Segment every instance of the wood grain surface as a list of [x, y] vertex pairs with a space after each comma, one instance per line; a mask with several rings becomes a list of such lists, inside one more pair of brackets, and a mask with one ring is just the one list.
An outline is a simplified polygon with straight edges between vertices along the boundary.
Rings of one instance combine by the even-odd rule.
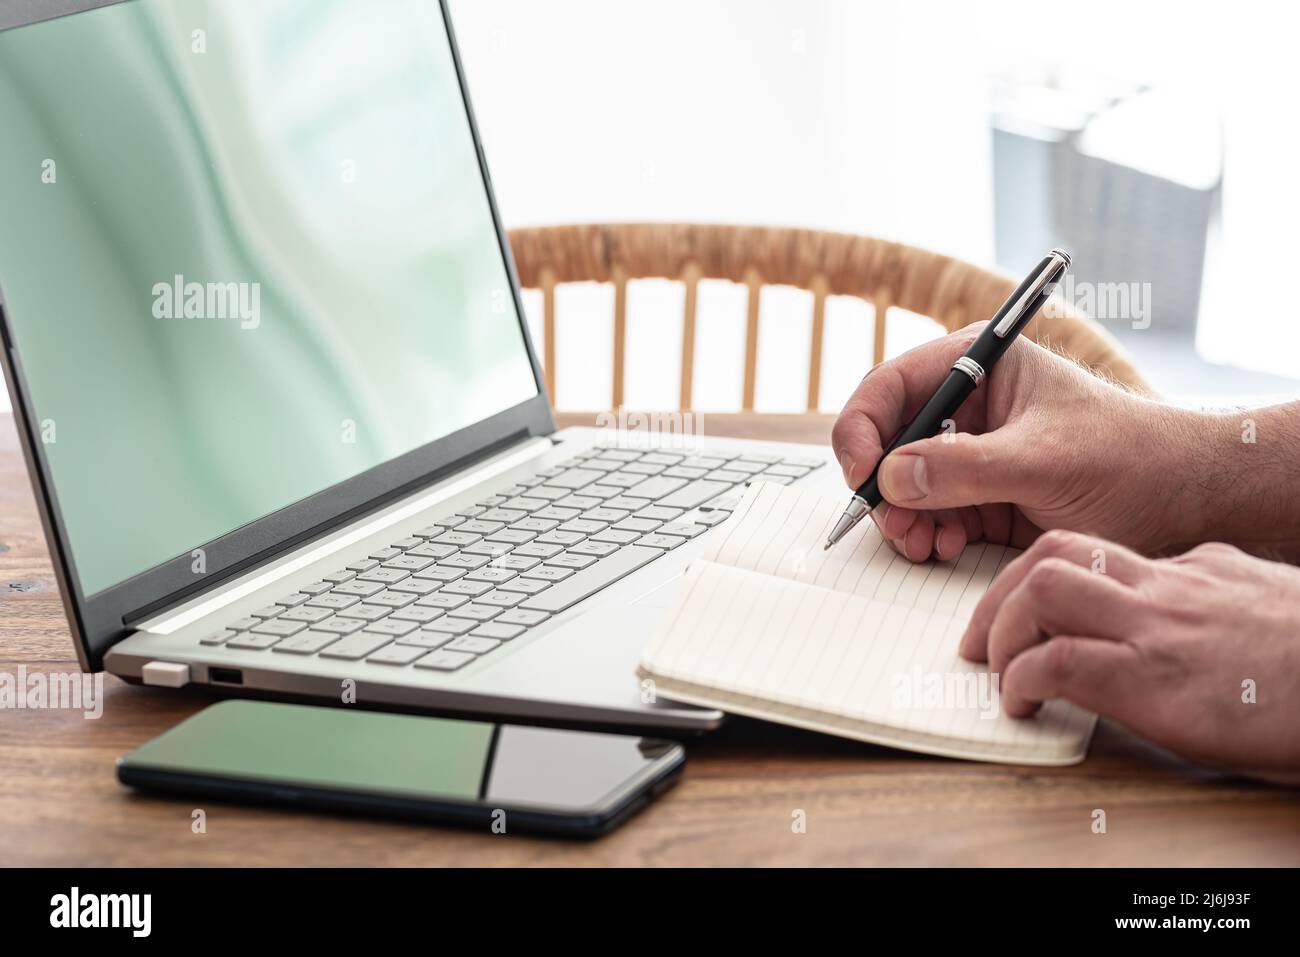
[[[1067, 769], [1026, 769], [923, 757], [750, 721], [735, 720], [717, 733], [688, 742], [689, 762], [683, 782], [619, 831], [594, 843], [576, 843], [281, 810], [204, 803], [206, 834], [191, 832], [192, 802], [136, 796], [115, 782], [114, 759], [191, 714], [210, 700], [200, 694], [128, 686], [109, 676], [103, 717], [95, 721], [67, 711], [0, 711], [0, 865], [31, 865], [1293, 865], [1300, 864], [1300, 794], [1201, 771], [1103, 721], [1086, 763]], [[66, 671], [77, 668], [12, 421], [0, 416], [0, 670]], [[824, 443], [831, 416], [709, 415], [711, 433]], [[1106, 811], [1106, 834], [1091, 831], [1095, 809]], [[807, 831], [795, 834], [792, 823], [801, 810]], [[567, 415], [566, 425], [591, 419]]]

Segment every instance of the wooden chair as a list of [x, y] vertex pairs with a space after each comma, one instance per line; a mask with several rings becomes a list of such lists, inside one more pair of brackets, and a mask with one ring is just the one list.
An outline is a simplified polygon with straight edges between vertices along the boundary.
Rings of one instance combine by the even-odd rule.
[[[937, 253], [865, 236], [800, 229], [718, 225], [632, 223], [572, 225], [515, 229], [509, 234], [521, 286], [543, 291], [543, 367], [550, 396], [556, 395], [555, 290], [559, 284], [583, 281], [610, 282], [615, 288], [612, 408], [623, 407], [627, 322], [627, 281], [645, 278], [678, 279], [685, 284], [684, 332], [682, 341], [680, 408], [691, 409], [698, 282], [704, 278], [732, 280], [748, 288], [742, 408], [754, 410], [761, 287], [766, 284], [794, 286], [813, 292], [812, 343], [807, 396], [807, 410], [816, 411], [820, 389], [826, 297], [832, 295], [857, 296], [874, 304], [876, 315], [872, 366], [884, 360], [885, 332], [891, 309], [899, 308], [930, 317], [948, 332], [992, 315], [1016, 286], [1016, 280]], [[1129, 358], [1101, 325], [1067, 308], [1064, 315], [1035, 317], [1025, 334], [1122, 386], [1144, 393], [1151, 390]]]

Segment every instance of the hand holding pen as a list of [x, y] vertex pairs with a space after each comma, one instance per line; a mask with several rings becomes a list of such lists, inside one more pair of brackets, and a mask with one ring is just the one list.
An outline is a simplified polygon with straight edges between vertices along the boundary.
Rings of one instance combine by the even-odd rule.
[[885, 448], [855, 492], [844, 512], [832, 530], [825, 547], [830, 548], [884, 500], [880, 487], [880, 464], [896, 449], [937, 434], [982, 381], [1049, 297], [1070, 264], [1070, 257], [1063, 250], [1053, 249], [1018, 286], [967, 350], [955, 362], [939, 387]]

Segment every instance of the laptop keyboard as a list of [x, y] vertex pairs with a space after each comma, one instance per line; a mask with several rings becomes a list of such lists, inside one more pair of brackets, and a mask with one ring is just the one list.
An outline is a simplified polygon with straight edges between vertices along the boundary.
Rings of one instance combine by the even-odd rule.
[[819, 459], [712, 450], [702, 453], [596, 447], [397, 540], [200, 639], [199, 644], [449, 672], [458, 670], [727, 519], [738, 503], [746, 485], [756, 480], [788, 484], [823, 464]]

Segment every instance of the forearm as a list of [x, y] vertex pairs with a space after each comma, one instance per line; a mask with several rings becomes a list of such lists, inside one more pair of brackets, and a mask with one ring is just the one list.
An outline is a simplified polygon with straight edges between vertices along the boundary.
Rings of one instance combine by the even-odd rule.
[[1165, 427], [1163, 461], [1170, 462], [1163, 484], [1167, 499], [1170, 538], [1167, 551], [1179, 551], [1206, 541], [1228, 542], [1261, 557], [1300, 562], [1300, 402], [1283, 405], [1226, 413], [1171, 412]]

